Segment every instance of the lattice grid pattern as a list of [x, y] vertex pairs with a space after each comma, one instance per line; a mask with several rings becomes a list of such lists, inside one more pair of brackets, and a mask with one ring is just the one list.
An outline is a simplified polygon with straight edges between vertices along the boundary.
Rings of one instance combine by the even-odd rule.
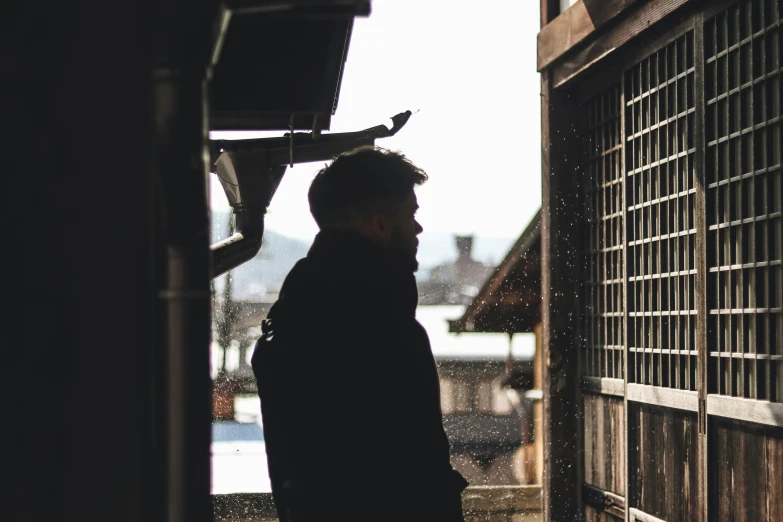
[[755, 399], [783, 401], [783, 316], [781, 306], [783, 281], [781, 245], [783, 234], [781, 227], [781, 150], [783, 143], [781, 132], [781, 0], [745, 0], [705, 23], [705, 44], [706, 160], [708, 248], [708, 317], [709, 382], [710, 392]]
[[695, 391], [697, 363], [696, 327], [695, 202], [696, 191], [694, 162], [696, 154], [694, 135], [696, 128], [694, 37], [692, 32], [677, 39], [625, 72], [626, 181], [628, 256], [628, 332], [629, 382]]
[[624, 379], [623, 256], [623, 212], [621, 102], [620, 85], [615, 85], [584, 105], [587, 128], [585, 171], [587, 176], [585, 215], [587, 245], [585, 262], [587, 273], [585, 291], [587, 305], [586, 338], [585, 354], [583, 360], [583, 373], [588, 376]]

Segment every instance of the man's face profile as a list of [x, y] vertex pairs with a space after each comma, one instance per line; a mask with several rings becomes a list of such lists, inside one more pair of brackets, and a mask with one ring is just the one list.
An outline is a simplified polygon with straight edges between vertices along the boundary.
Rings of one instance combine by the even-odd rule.
[[401, 202], [396, 208], [396, 212], [391, 216], [391, 234], [389, 244], [389, 249], [399, 255], [413, 272], [417, 271], [418, 267], [418, 262], [416, 258], [419, 242], [417, 237], [423, 230], [422, 226], [417, 222], [415, 215], [419, 207], [415, 193], [412, 190]]

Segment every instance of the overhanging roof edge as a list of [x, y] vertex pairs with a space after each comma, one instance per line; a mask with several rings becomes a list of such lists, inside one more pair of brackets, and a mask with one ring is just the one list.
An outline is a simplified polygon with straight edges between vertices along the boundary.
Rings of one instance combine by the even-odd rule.
[[490, 294], [497, 289], [516, 264], [522, 258], [522, 254], [532, 247], [536, 240], [540, 238], [540, 227], [541, 209], [539, 209], [526, 228], [504, 258], [484, 284], [479, 292], [467, 307], [460, 319], [449, 321], [449, 333], [466, 333], [474, 331], [467, 328], [468, 323], [472, 322], [485, 303]]

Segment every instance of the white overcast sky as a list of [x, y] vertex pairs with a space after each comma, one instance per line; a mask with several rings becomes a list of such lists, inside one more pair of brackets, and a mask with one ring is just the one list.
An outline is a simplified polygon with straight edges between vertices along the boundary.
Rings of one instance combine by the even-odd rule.
[[[517, 237], [540, 206], [540, 82], [536, 67], [536, 37], [539, 27], [539, 2], [535, 0], [486, 0], [479, 2], [432, 0], [372, 0], [372, 15], [355, 21], [336, 113], [332, 119], [331, 132], [354, 131], [384, 123], [393, 115], [406, 110], [419, 111], [395, 137], [376, 141], [378, 145], [402, 152], [429, 174], [430, 180], [417, 190], [420, 205], [419, 220], [426, 231], [453, 234], [474, 234], [485, 237]], [[307, 190], [315, 172], [324, 164], [303, 164], [288, 169], [271, 204], [266, 221], [267, 229], [292, 237], [311, 239], [318, 232], [307, 206]], [[225, 206], [225, 197], [213, 175], [212, 208]], [[220, 133], [221, 138], [248, 136], [244, 135]]]

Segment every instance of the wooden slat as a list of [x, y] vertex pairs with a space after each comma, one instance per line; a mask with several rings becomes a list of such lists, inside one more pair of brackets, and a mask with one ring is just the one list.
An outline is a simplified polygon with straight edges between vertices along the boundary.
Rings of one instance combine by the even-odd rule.
[[766, 442], [766, 459], [767, 469], [765, 489], [768, 502], [768, 513], [772, 516], [783, 513], [783, 439], [770, 437]]
[[608, 395], [623, 397], [625, 393], [624, 390], [625, 385], [623, 379], [604, 378], [594, 377], [582, 377], [582, 390], [588, 393]]
[[735, 522], [779, 522], [783, 508], [783, 429], [755, 424], [748, 424], [728, 419], [716, 418], [711, 421], [710, 434], [710, 460], [713, 465], [710, 471], [710, 503], [712, 518], [716, 520], [731, 520]]
[[591, 66], [612, 53], [657, 22], [693, 0], [661, 0], [641, 3], [638, 8], [630, 10], [627, 15], [620, 23], [613, 25], [582, 48], [551, 67], [553, 87], [558, 89], [575, 79]]
[[624, 401], [619, 397], [601, 395], [585, 394], [583, 398], [584, 404], [584, 482], [589, 485], [620, 495], [625, 495], [625, 450]]
[[597, 415], [594, 424], [594, 439], [593, 446], [595, 451], [593, 464], [595, 484], [607, 490], [608, 475], [607, 470], [607, 463], [611, 463], [612, 455], [608, 448], [607, 440], [611, 435], [611, 426], [607, 430], [606, 400], [602, 397], [595, 397], [595, 408]]
[[580, 0], [541, 29], [537, 39], [538, 46], [537, 63], [538, 70], [541, 71], [554, 61], [608, 22], [635, 3], [639, 3], [642, 0], [604, 0], [598, 1], [586, 0]]
[[627, 386], [627, 396], [629, 401], [639, 402], [652, 405], [689, 411], [698, 412], [698, 396], [697, 392], [629, 383]]
[[583, 411], [584, 441], [583, 447], [584, 451], [584, 481], [590, 484], [597, 485], [594, 478], [595, 472], [593, 464], [596, 456], [595, 443], [596, 437], [593, 436], [595, 429], [595, 422], [601, 422], [602, 419], [596, 419], [595, 410], [595, 403], [599, 397], [592, 395], [585, 395]]
[[707, 395], [707, 413], [711, 415], [729, 418], [764, 425], [783, 427], [783, 403], [777, 403], [717, 395]]
[[697, 457], [698, 437], [697, 417], [694, 413], [678, 410], [634, 403], [629, 399], [630, 408], [628, 422], [631, 427], [629, 492], [627, 503], [645, 512], [670, 522], [692, 522], [700, 519], [701, 503], [705, 500], [699, 491], [695, 469]]

